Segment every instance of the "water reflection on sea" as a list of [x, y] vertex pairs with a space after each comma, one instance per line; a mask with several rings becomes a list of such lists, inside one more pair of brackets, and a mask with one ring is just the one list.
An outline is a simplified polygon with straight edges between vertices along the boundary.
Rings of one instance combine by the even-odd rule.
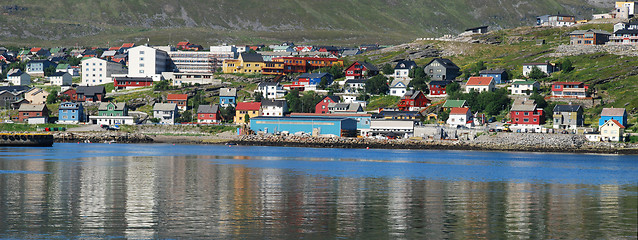
[[92, 144], [55, 144], [54, 148], [0, 148], [0, 238], [97, 237], [160, 238], [375, 238], [409, 239], [420, 238], [554, 238], [585, 239], [636, 238], [638, 207], [638, 157], [630, 156], [434, 151], [415, 151], [204, 146]]

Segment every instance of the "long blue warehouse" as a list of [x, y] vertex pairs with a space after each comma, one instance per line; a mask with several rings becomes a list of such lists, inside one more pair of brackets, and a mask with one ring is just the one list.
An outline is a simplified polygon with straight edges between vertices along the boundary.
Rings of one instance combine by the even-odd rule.
[[357, 126], [357, 122], [355, 119], [340, 117], [329, 118], [321, 117], [269, 117], [262, 116], [258, 117], [250, 118], [250, 127], [254, 132], [275, 133], [287, 132], [291, 134], [302, 132], [311, 135], [331, 135], [348, 137], [352, 136], [356, 136]]

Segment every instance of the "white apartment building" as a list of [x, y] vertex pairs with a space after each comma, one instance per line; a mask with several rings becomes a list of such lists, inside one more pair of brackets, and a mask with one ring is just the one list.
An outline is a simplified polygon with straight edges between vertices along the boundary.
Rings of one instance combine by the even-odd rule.
[[165, 51], [146, 46], [139, 46], [129, 49], [129, 62], [128, 77], [142, 77], [151, 78], [155, 81], [160, 81], [162, 77], [161, 73], [169, 70], [169, 66], [170, 58], [167, 52]]
[[127, 74], [127, 69], [121, 64], [97, 58], [90, 58], [88, 59], [82, 60], [81, 64], [82, 70], [82, 81], [81, 85], [90, 86], [100, 85], [113, 82], [112, 74]]

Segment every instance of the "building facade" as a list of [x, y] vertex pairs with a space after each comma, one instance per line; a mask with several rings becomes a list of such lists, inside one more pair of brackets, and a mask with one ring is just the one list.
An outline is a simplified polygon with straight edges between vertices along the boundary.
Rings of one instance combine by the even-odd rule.
[[67, 102], [63, 102], [59, 105], [58, 116], [58, 123], [70, 123], [72, 124], [86, 121], [85, 120], [85, 117], [83, 105], [81, 103]]
[[87, 86], [92, 86], [105, 84], [113, 82], [112, 74], [126, 74], [129, 70], [122, 64], [97, 58], [88, 58], [81, 61], [82, 73], [82, 85]]

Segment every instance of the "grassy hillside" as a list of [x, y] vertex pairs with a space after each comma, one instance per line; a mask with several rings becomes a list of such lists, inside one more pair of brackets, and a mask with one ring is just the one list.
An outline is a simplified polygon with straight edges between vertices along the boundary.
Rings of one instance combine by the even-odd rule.
[[[559, 45], [569, 44], [569, 32], [578, 29], [600, 29], [611, 31], [613, 27], [611, 24], [589, 24], [576, 27], [564, 28], [542, 28], [524, 27], [495, 32], [475, 38], [478, 39], [502, 39], [504, 43], [496, 44], [487, 44], [431, 41], [419, 41], [409, 44], [409, 50], [404, 46], [399, 46], [392, 48], [368, 53], [349, 60], [350, 61], [368, 59], [379, 66], [394, 59], [407, 57], [409, 52], [429, 46], [441, 50], [443, 56], [452, 60], [463, 70], [468, 68], [473, 64], [482, 60], [487, 68], [505, 68], [516, 78], [520, 78], [522, 74], [522, 64], [528, 62], [541, 62], [548, 61], [556, 63], [560, 62], [567, 58], [573, 63], [574, 70], [570, 72], [558, 72], [540, 82], [547, 86], [555, 81], [582, 81], [594, 88], [602, 99], [603, 105], [587, 109], [587, 114], [590, 121], [596, 119], [603, 107], [619, 107], [627, 109], [635, 132], [638, 131], [638, 122], [636, 118], [638, 111], [638, 63], [638, 57], [624, 56], [601, 52], [558, 57], [553, 57]], [[415, 59], [420, 66], [429, 62], [431, 58]], [[547, 43], [543, 45], [536, 45], [536, 40], [544, 39]]]
[[400, 43], [419, 37], [458, 33], [466, 28], [487, 25], [497, 29], [533, 24], [537, 15], [560, 13], [574, 14], [580, 18], [589, 18], [591, 14], [605, 11], [581, 0], [546, 0], [524, 1], [480, 0], [469, 1], [463, 0], [411, 0], [407, 1], [385, 0], [359, 0], [341, 1], [335, 0], [313, 1], [286, 0], [274, 1], [252, 0], [139, 0], [133, 1], [111, 0], [5, 0], [0, 3], [0, 28], [6, 33], [0, 39], [0, 43], [13, 44], [36, 43], [42, 45], [98, 45], [131, 41], [141, 43], [150, 38], [151, 44], [164, 44], [188, 40], [206, 45], [223, 42], [250, 43], [289, 40], [318, 43]]

